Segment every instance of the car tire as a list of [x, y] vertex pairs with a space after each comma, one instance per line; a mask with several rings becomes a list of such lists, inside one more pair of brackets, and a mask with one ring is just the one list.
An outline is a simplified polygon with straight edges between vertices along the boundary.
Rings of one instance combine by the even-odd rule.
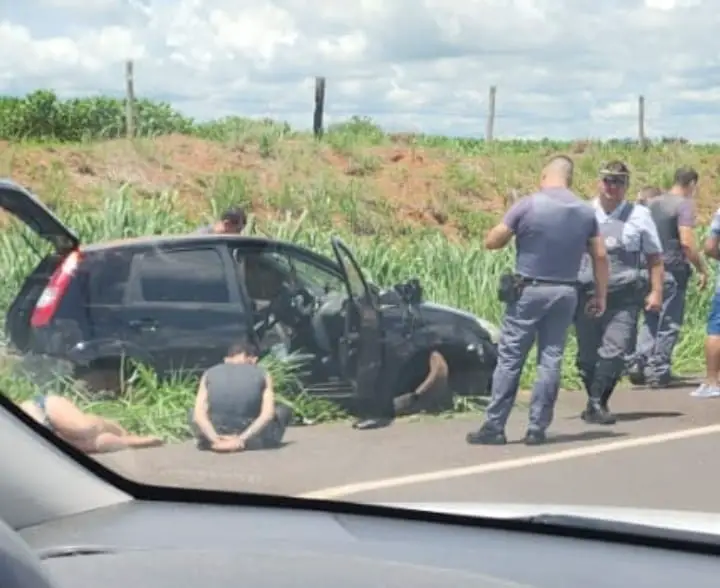
[[114, 358], [94, 360], [88, 367], [78, 370], [77, 375], [78, 382], [93, 399], [116, 399], [121, 396], [123, 387], [123, 380], [128, 378], [121, 378], [121, 360]]

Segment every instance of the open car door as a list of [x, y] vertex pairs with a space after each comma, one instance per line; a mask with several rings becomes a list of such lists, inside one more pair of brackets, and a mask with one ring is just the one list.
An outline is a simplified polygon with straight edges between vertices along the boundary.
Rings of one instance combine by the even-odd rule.
[[356, 383], [356, 393], [359, 398], [372, 396], [377, 385], [382, 367], [383, 353], [380, 314], [370, 289], [357, 262], [348, 248], [339, 238], [333, 237], [331, 242], [335, 255], [344, 275], [344, 279], [348, 294], [348, 298], [345, 313], [345, 330], [339, 344], [339, 358], [344, 377]]
[[39, 236], [52, 244], [58, 252], [67, 252], [76, 248], [79, 244], [79, 237], [63, 224], [48, 208], [29, 191], [9, 180], [0, 180], [0, 207], [10, 214], [14, 216], [26, 225]]

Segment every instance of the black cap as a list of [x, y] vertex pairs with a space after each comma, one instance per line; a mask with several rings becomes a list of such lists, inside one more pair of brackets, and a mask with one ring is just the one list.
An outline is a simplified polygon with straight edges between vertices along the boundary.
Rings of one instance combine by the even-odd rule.
[[247, 219], [245, 211], [242, 207], [234, 207], [227, 210], [222, 214], [221, 219], [223, 222], [227, 222], [236, 225], [245, 225]]

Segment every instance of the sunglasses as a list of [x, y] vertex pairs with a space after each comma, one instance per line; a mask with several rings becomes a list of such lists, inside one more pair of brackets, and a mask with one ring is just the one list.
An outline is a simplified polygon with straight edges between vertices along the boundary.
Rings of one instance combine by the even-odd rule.
[[627, 182], [627, 178], [624, 176], [617, 175], [619, 176], [606, 176], [602, 177], [603, 184], [614, 186], [624, 186]]

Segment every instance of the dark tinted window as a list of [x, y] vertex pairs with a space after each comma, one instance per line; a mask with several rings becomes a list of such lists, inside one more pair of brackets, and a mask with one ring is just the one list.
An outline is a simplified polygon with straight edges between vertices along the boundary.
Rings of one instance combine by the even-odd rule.
[[126, 251], [111, 251], [99, 253], [93, 256], [89, 270], [90, 296], [91, 304], [98, 305], [120, 305], [123, 301], [130, 273], [131, 263], [133, 254]]
[[244, 275], [249, 296], [253, 299], [270, 300], [278, 294], [283, 284], [290, 284], [295, 280], [310, 291], [318, 295], [331, 291], [345, 291], [345, 286], [342, 280], [330, 271], [324, 268], [283, 250], [276, 251], [269, 247], [260, 252], [236, 250], [234, 254], [235, 259], [244, 263]]
[[230, 300], [228, 286], [220, 254], [214, 248], [182, 251], [159, 251], [143, 255], [140, 261], [140, 285], [142, 299], [149, 302], [184, 303], [192, 302], [203, 303], [226, 303]]

